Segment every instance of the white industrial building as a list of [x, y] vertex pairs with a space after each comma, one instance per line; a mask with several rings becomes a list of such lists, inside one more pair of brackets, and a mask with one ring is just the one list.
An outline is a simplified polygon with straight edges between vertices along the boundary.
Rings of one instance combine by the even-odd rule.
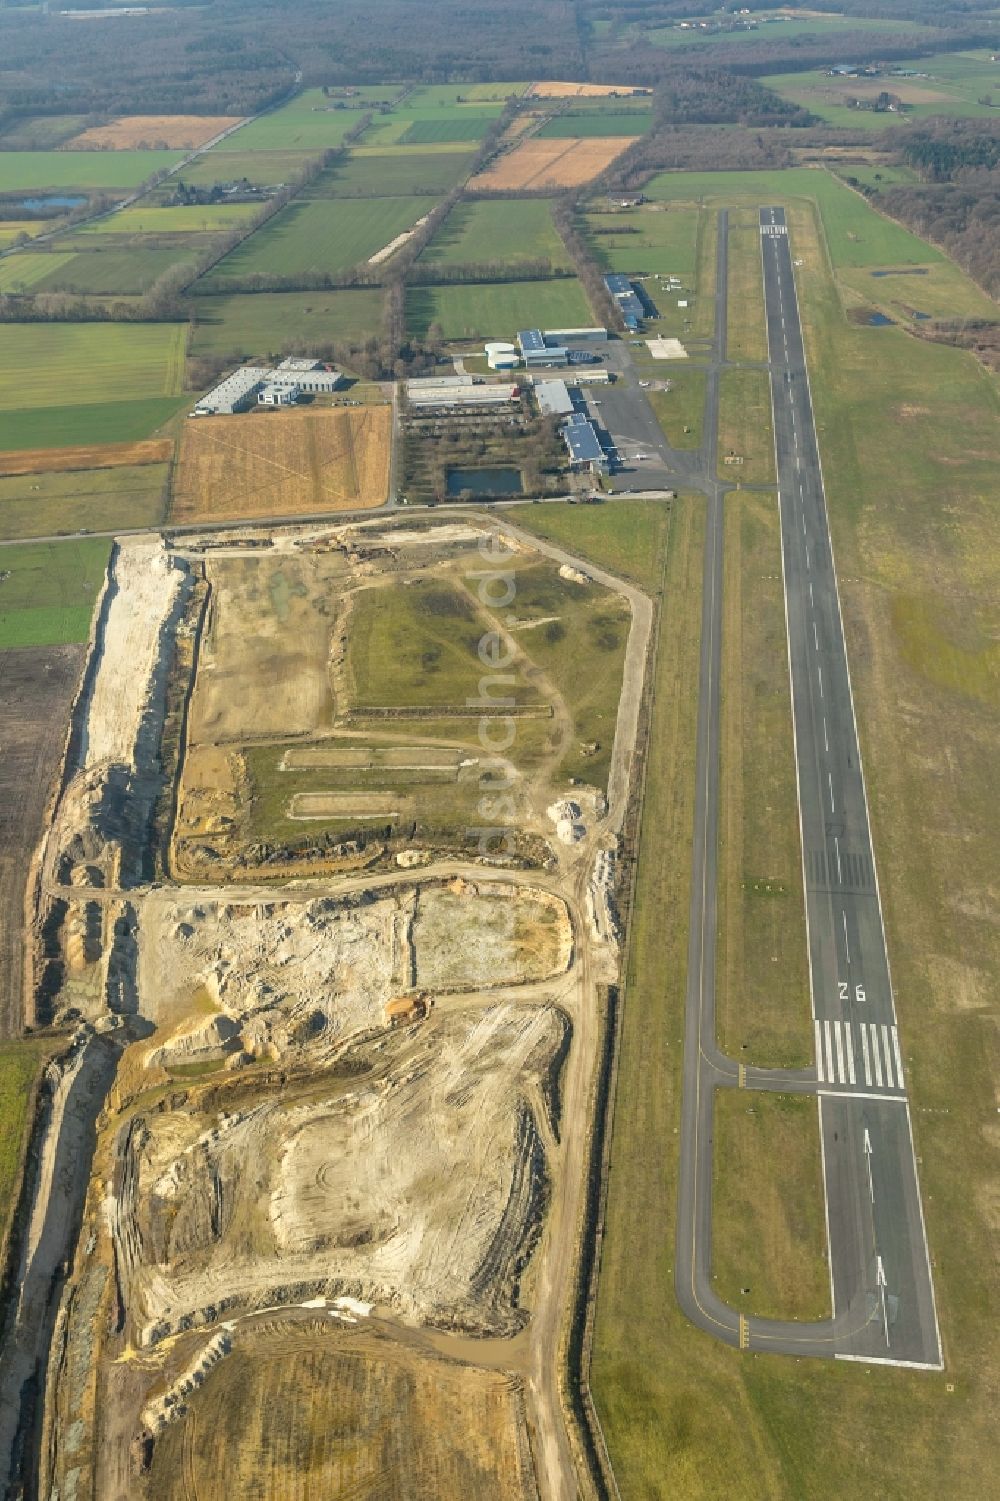
[[341, 372], [325, 368], [321, 362], [313, 359], [292, 357], [281, 361], [277, 367], [250, 365], [240, 367], [199, 400], [193, 411], [194, 416], [230, 415], [244, 411], [255, 405], [282, 406], [293, 405], [302, 394], [321, 394], [336, 391], [342, 379]]
[[591, 327], [544, 330], [543, 338], [557, 345], [564, 345], [581, 342], [608, 342], [608, 331], [605, 327], [595, 326]]
[[519, 362], [519, 355], [515, 345], [504, 341], [491, 341], [485, 345], [485, 352], [489, 368], [496, 370], [503, 370], [515, 368]]
[[562, 416], [570, 414], [574, 409], [574, 403], [566, 382], [562, 380], [535, 380], [533, 389], [541, 415]]
[[257, 399], [258, 405], [274, 407], [292, 406], [297, 402], [301, 393], [300, 388], [296, 385], [284, 385], [268, 381], [258, 393]]
[[484, 409], [512, 404], [520, 397], [519, 385], [503, 383], [474, 384], [471, 377], [437, 381], [416, 380], [407, 382], [407, 398], [412, 409]]

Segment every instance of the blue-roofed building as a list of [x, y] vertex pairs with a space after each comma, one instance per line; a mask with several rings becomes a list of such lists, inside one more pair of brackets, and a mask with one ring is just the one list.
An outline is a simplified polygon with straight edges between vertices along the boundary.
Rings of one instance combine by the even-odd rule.
[[566, 363], [568, 351], [565, 346], [547, 340], [540, 329], [521, 330], [517, 334], [517, 342], [525, 366], [548, 366]]
[[642, 300], [627, 276], [617, 273], [611, 273], [604, 276], [605, 286], [620, 310], [627, 329], [631, 332], [637, 331], [641, 325], [645, 310]]
[[584, 413], [573, 413], [562, 425], [561, 432], [569, 454], [570, 464], [574, 467], [586, 467], [606, 473], [610, 466], [608, 457], [601, 444], [594, 426]]

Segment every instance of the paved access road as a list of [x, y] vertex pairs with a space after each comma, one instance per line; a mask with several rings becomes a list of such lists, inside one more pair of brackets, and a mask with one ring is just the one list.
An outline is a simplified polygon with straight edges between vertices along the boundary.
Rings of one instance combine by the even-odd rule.
[[[771, 377], [816, 1060], [809, 1070], [768, 1070], [744, 1067], [720, 1053], [716, 1043], [714, 962], [717, 867], [719, 685], [722, 581], [719, 506], [710, 499], [706, 554], [678, 1220], [675, 1280], [679, 1302], [694, 1322], [725, 1341], [746, 1348], [939, 1368], [941, 1350], [913, 1146], [903, 1058], [895, 1012], [791, 254], [784, 212], [776, 208], [760, 211], [760, 232]], [[747, 1318], [714, 1296], [711, 1277], [713, 1103], [716, 1088], [731, 1086], [818, 1094], [830, 1267], [832, 1318], [812, 1324]], [[724, 359], [725, 323], [716, 321], [716, 360]], [[719, 285], [725, 284], [724, 235], [720, 233]]]

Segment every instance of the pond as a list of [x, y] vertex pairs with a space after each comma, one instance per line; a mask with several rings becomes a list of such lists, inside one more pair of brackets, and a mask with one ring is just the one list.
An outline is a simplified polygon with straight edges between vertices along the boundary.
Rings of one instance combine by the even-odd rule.
[[88, 199], [84, 196], [71, 196], [50, 195], [23, 199], [15, 207], [33, 212], [48, 209], [72, 209], [85, 204]]
[[503, 468], [482, 468], [450, 469], [447, 474], [447, 495], [452, 498], [457, 498], [467, 491], [476, 499], [489, 499], [522, 494], [522, 474], [517, 468], [507, 467]]
[[873, 312], [868, 321], [871, 326], [882, 327], [893, 326], [893, 320], [879, 312]]

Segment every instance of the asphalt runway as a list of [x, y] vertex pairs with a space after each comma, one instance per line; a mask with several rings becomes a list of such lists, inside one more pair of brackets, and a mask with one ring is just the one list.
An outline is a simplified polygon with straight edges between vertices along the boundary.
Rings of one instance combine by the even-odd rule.
[[[770, 1070], [744, 1066], [719, 1052], [715, 1025], [715, 955], [719, 773], [719, 683], [721, 662], [723, 489], [715, 480], [715, 438], [706, 437], [703, 477], [708, 503], [704, 577], [695, 811], [675, 1277], [678, 1301], [694, 1323], [738, 1348], [940, 1368], [941, 1349], [912, 1139], [902, 1048], [897, 1027], [791, 254], [783, 210], [761, 210], [761, 246], [771, 377], [816, 1062], [809, 1070]], [[712, 1291], [712, 1144], [714, 1091], [727, 1086], [818, 1095], [833, 1317], [812, 1323], [755, 1319], [728, 1307]], [[705, 433], [715, 434], [719, 370], [725, 362], [726, 222], [720, 214], [715, 328]]]

